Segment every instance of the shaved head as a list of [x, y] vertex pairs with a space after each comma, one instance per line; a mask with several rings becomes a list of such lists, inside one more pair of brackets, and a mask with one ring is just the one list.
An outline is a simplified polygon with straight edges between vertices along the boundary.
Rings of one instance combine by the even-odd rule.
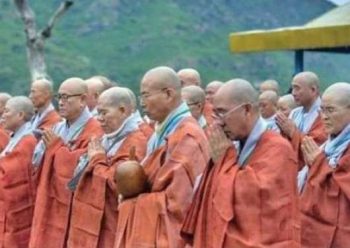
[[258, 94], [252, 85], [247, 81], [243, 79], [234, 79], [225, 83], [214, 96], [213, 103], [215, 112], [217, 117], [216, 119], [216, 123], [221, 126], [226, 135], [232, 140], [237, 140], [244, 141], [249, 135], [259, 117]]
[[205, 99], [205, 94], [203, 89], [198, 86], [190, 85], [192, 86], [187, 86], [183, 88], [182, 89], [182, 96], [183, 100], [185, 97], [186, 103], [188, 100], [188, 103], [203, 103], [204, 105]]
[[121, 87], [112, 87], [101, 94], [99, 98], [102, 99], [107, 102], [110, 106], [117, 107], [121, 106], [122, 105], [126, 106], [132, 109], [134, 109], [134, 96], [132, 92], [127, 88]]
[[259, 99], [260, 100], [266, 100], [271, 102], [272, 104], [277, 105], [277, 103], [279, 98], [276, 92], [271, 90], [267, 90], [260, 94]]
[[73, 78], [69, 78], [62, 82], [61, 86], [60, 84], [60, 89], [65, 88], [70, 89], [68, 90], [72, 92], [72, 94], [87, 94], [88, 90], [88, 89], [87, 85], [83, 79], [76, 77], [71, 77]]
[[54, 91], [52, 82], [46, 79], [38, 79], [33, 82], [31, 86], [29, 98], [31, 99], [36, 110], [40, 113], [46, 109], [51, 103]]
[[195, 85], [200, 86], [201, 84], [201, 80], [199, 72], [197, 70], [190, 68], [184, 68], [186, 69], [182, 69], [177, 73], [181, 81], [182, 88], [183, 87], [191, 85]]
[[298, 74], [294, 76], [293, 81], [299, 81], [303, 84], [304, 84], [309, 87], [314, 87], [319, 90], [320, 86], [320, 82], [318, 76], [314, 73], [309, 71], [305, 71], [305, 72], [298, 73]]
[[327, 88], [322, 96], [321, 111], [321, 115], [325, 128], [326, 132], [332, 136], [336, 136], [344, 130], [350, 123], [350, 84], [345, 82], [340, 82], [333, 84]]
[[161, 66], [162, 67], [157, 67], [150, 70], [145, 74], [142, 80], [143, 81], [150, 79], [150, 84], [158, 88], [169, 87], [174, 89], [180, 92], [181, 88], [181, 84], [179, 78], [176, 73], [172, 68]]
[[217, 81], [213, 81], [209, 83], [206, 87], [205, 92], [206, 96], [206, 100], [210, 103], [212, 103], [214, 94], [218, 91], [218, 90], [223, 84], [223, 82]]
[[294, 109], [296, 106], [293, 95], [292, 94], [289, 94], [281, 96], [278, 100], [278, 104], [283, 103], [287, 104], [288, 107], [292, 109]]
[[258, 101], [258, 94], [257, 92], [251, 84], [247, 81], [243, 79], [234, 79], [227, 82], [219, 89], [217, 93], [218, 97], [222, 96], [230, 102], [235, 104], [250, 103], [256, 107], [257, 109]]
[[17, 112], [23, 112], [24, 114], [24, 120], [25, 122], [30, 121], [34, 113], [34, 107], [31, 101], [28, 97], [22, 96], [15, 96], [8, 100], [6, 104], [6, 108], [14, 110]]
[[104, 86], [104, 90], [106, 90], [112, 87], [115, 87], [119, 85], [116, 82], [112, 81], [108, 78], [104, 76], [100, 75], [96, 75], [90, 78], [96, 78], [100, 80], [103, 84]]
[[337, 105], [345, 107], [348, 106], [350, 106], [350, 84], [345, 82], [339, 82], [333, 84], [324, 91], [323, 96], [324, 97], [331, 96], [334, 100]]
[[98, 114], [97, 118], [106, 134], [111, 133], [117, 130], [122, 126], [125, 121], [135, 110], [135, 97], [132, 93], [128, 88], [118, 87], [112, 87], [101, 94], [98, 100], [97, 108]]
[[269, 79], [264, 81], [260, 84], [259, 89], [260, 87], [260, 93], [261, 93], [265, 91], [270, 90], [275, 91], [278, 95], [279, 89], [279, 85], [277, 81], [272, 79]]
[[87, 86], [89, 92], [92, 91], [93, 93], [97, 93], [99, 95], [104, 91], [105, 87], [102, 81], [97, 77], [91, 77], [93, 78], [86, 79], [85, 82]]
[[186, 102], [190, 109], [190, 111], [193, 117], [198, 120], [202, 116], [204, 108], [205, 100], [205, 93], [203, 89], [198, 86], [192, 85], [182, 88], [182, 99]]
[[168, 67], [162, 66], [151, 69], [147, 72], [142, 79], [140, 88], [141, 100], [141, 105], [143, 109], [145, 114], [151, 119], [158, 122], [162, 122], [168, 115], [171, 112], [179, 106], [182, 102], [181, 97], [181, 87], [180, 80], [175, 71]]

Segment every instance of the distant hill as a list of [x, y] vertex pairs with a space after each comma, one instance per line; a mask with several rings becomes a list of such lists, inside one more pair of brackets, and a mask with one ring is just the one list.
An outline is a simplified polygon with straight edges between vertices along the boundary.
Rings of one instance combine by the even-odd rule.
[[[230, 32], [254, 29], [274, 28], [282, 26], [300, 25], [334, 7], [332, 3], [322, 0], [218, 0], [214, 1], [204, 0], [191, 1], [183, 0], [135, 0], [131, 1], [121, 0], [80, 0], [69, 10], [54, 30], [53, 36], [47, 43], [47, 62], [50, 73], [57, 85], [66, 78], [73, 76], [88, 77], [95, 74], [103, 74], [137, 91], [139, 81], [145, 71], [157, 65], [168, 65], [178, 69], [184, 67], [195, 67], [201, 72], [204, 83], [216, 79], [224, 81], [234, 77], [243, 77], [255, 83], [268, 78], [275, 78], [281, 82], [284, 89], [287, 89], [293, 69], [293, 52], [280, 52], [233, 55], [228, 51], [228, 36]], [[0, 91], [9, 91], [13, 94], [27, 94], [29, 81], [24, 43], [25, 41], [22, 24], [11, 1], [0, 1]], [[314, 54], [306, 53], [305, 58], [305, 68], [319, 73], [324, 84], [328, 84], [335, 81], [350, 79], [348, 68], [350, 57], [345, 55]], [[38, 18], [38, 27], [43, 26], [48, 18], [59, 4], [59, 0], [45, 1], [31, 1]]]

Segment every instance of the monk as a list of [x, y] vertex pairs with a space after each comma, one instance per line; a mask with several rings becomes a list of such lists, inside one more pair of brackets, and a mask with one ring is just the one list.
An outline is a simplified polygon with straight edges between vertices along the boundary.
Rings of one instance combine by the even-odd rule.
[[189, 86], [183, 87], [181, 92], [182, 100], [186, 102], [190, 110], [191, 114], [198, 122], [200, 126], [204, 129], [207, 127], [207, 122], [203, 114], [205, 102], [205, 94], [203, 89], [198, 86], [190, 85], [192, 86]]
[[0, 92], [0, 152], [5, 148], [9, 140], [9, 132], [6, 130], [4, 128], [2, 123], [3, 123], [2, 115], [4, 111], [6, 103], [11, 97], [12, 96], [7, 93], [3, 92]]
[[214, 80], [207, 85], [205, 89], [206, 101], [212, 104], [213, 102], [213, 98], [215, 94], [218, 90], [223, 84], [223, 82], [215, 80]]
[[181, 83], [181, 87], [185, 87], [191, 85], [201, 86], [201, 79], [200, 75], [198, 71], [192, 68], [185, 68], [178, 71], [177, 74], [179, 78]]
[[308, 72], [302, 72], [295, 75], [292, 81], [292, 94], [298, 107], [291, 112], [289, 118], [280, 113], [277, 113], [276, 118], [276, 122], [280, 129], [282, 134], [289, 139], [298, 157], [299, 162], [298, 185], [299, 192], [302, 192], [308, 173], [308, 168], [305, 164], [304, 158], [300, 148], [302, 139], [306, 136], [313, 138], [315, 142], [319, 145], [323, 144], [327, 138], [323, 123], [319, 112], [321, 101], [319, 94], [319, 78], [315, 73], [307, 71]]
[[181, 83], [174, 70], [167, 67], [156, 67], [146, 73], [141, 82], [141, 105], [148, 116], [157, 122], [155, 131], [149, 140], [146, 158], [142, 163], [145, 173], [148, 178], [149, 191], [132, 198], [124, 200], [119, 207], [118, 220], [115, 247], [179, 247], [183, 245], [180, 235], [180, 229], [185, 213], [191, 202], [196, 179], [202, 172], [208, 160], [209, 154], [205, 135], [195, 119], [191, 116], [189, 108], [181, 99]]
[[66, 247], [70, 220], [71, 206], [73, 196], [73, 192], [68, 189], [67, 185], [72, 177], [80, 156], [87, 152], [87, 146], [92, 135], [98, 137], [102, 135], [102, 130], [98, 121], [93, 118], [86, 104], [87, 87], [84, 81], [79, 78], [69, 78], [63, 82], [59, 88], [57, 96], [59, 105], [59, 110], [60, 116], [65, 119], [56, 125], [53, 130], [49, 129], [43, 132], [42, 141], [37, 144], [33, 158], [34, 167], [39, 167], [41, 172], [37, 192], [30, 243], [28, 247], [43, 247], [52, 248]]
[[21, 96], [16, 96], [7, 101], [3, 115], [4, 123], [4, 127], [12, 133], [10, 141], [0, 155], [0, 224], [1, 228], [0, 235], [0, 246], [5, 248], [28, 247], [29, 241], [34, 207], [33, 186], [31, 171], [32, 166], [31, 161], [34, 149], [37, 142], [31, 131], [31, 125], [30, 121], [34, 112], [34, 108], [32, 102], [27, 97]]
[[349, 206], [350, 196], [350, 106], [350, 83], [336, 83], [327, 88], [322, 97], [321, 112], [322, 117], [328, 137], [327, 141], [320, 148], [313, 139], [309, 137], [305, 137], [302, 142], [302, 149], [306, 163], [309, 168], [309, 176], [305, 186], [305, 189], [301, 196], [301, 216], [302, 230], [301, 235], [302, 247], [315, 248], [324, 248], [328, 247], [345, 248], [349, 247], [350, 241], [350, 210]]
[[292, 94], [286, 94], [288, 95], [284, 95], [279, 98], [277, 104], [277, 111], [281, 113], [285, 116], [288, 117], [293, 109], [297, 107]]
[[105, 87], [105, 86], [102, 82], [98, 77], [93, 77], [86, 80], [85, 81], [86, 84], [88, 89], [87, 100], [87, 105], [93, 116], [95, 117], [98, 115], [96, 107], [99, 95], [104, 91]]
[[33, 82], [31, 86], [29, 98], [31, 99], [35, 108], [36, 112], [32, 120], [32, 127], [34, 132], [39, 132], [39, 136], [44, 129], [50, 129], [61, 120], [61, 118], [55, 109], [52, 103], [54, 89], [53, 91], [53, 83], [46, 79], [40, 79]]
[[150, 133], [139, 128], [143, 121], [140, 116], [135, 110], [135, 97], [129, 89], [118, 87], [112, 87], [99, 96], [97, 108], [99, 114], [97, 118], [101, 125], [105, 133], [101, 141], [95, 138], [90, 141], [87, 154], [84, 154], [75, 170], [73, 178], [69, 184], [70, 189], [74, 192], [70, 228], [68, 239], [68, 246], [76, 248], [101, 247], [113, 247], [116, 233], [118, 201], [116, 195], [117, 190], [114, 179], [115, 169], [123, 162], [128, 160], [130, 151], [134, 150], [135, 155], [134, 160], [141, 162], [145, 155], [147, 146], [147, 141]]
[[[297, 162], [295, 154], [289, 142], [277, 133], [269, 130], [266, 123], [259, 117], [258, 94], [250, 83], [242, 79], [233, 79], [222, 86], [214, 97], [214, 110], [216, 114], [216, 125], [211, 128], [210, 145], [212, 158], [207, 167], [183, 225], [182, 234], [185, 240], [195, 248], [203, 248], [238, 247], [242, 248], [263, 247], [289, 248], [300, 247], [300, 241], [296, 186]], [[232, 144], [233, 140], [239, 141], [239, 148], [238, 152]]]
[[259, 85], [260, 94], [264, 92], [264, 91], [271, 90], [275, 92], [276, 92], [277, 96], [279, 93], [279, 84], [276, 80], [272, 79], [268, 79], [264, 81]]
[[279, 129], [276, 123], [275, 117], [277, 110], [277, 108], [278, 96], [276, 92], [271, 90], [267, 90], [263, 92], [262, 92], [259, 97], [259, 105], [260, 113], [263, 119], [267, 122], [269, 130], [270, 129], [279, 132]]

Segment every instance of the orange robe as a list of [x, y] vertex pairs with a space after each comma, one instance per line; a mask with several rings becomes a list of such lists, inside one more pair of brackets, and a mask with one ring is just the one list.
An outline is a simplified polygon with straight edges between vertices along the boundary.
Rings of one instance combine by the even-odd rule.
[[203, 114], [207, 122], [208, 126], [212, 124], [214, 120], [213, 117], [214, 112], [213, 109], [213, 105], [207, 101], [205, 101], [204, 109], [203, 110]]
[[38, 129], [49, 129], [51, 128], [60, 121], [61, 121], [61, 118], [58, 113], [54, 110], [53, 110], [48, 113], [47, 114], [42, 120], [39, 126], [38, 125]]
[[70, 219], [71, 205], [73, 194], [67, 187], [68, 182], [72, 178], [74, 170], [78, 162], [79, 157], [87, 151], [87, 146], [92, 135], [97, 137], [102, 135], [102, 130], [99, 124], [95, 119], [91, 118], [86, 125], [75, 141], [70, 143], [70, 147], [66, 146], [60, 138], [55, 141], [51, 146], [47, 148], [41, 170], [40, 179], [37, 191], [31, 236], [29, 247], [35, 248], [39, 248], [43, 247], [48, 248], [55, 248], [66, 247], [67, 238]]
[[289, 143], [278, 134], [267, 130], [261, 137], [244, 167], [240, 168], [237, 163], [236, 150], [232, 147], [227, 150], [222, 160], [215, 164], [210, 162], [204, 174], [182, 228], [182, 235], [187, 242], [197, 248], [215, 248], [224, 247], [255, 248], [259, 247], [274, 248], [289, 248], [300, 247], [299, 218], [297, 203], [298, 199], [296, 191], [296, 185], [297, 163], [295, 154]]
[[294, 150], [296, 151], [299, 163], [299, 169], [301, 169], [305, 164], [303, 157], [303, 155], [301, 149], [301, 144], [304, 137], [307, 136], [312, 137], [315, 142], [319, 145], [323, 144], [327, 139], [328, 136], [326, 132], [320, 115], [318, 115], [318, 116], [312, 125], [308, 133], [304, 134], [298, 130], [294, 131], [294, 133], [290, 140]]
[[34, 207], [33, 183], [31, 171], [32, 167], [32, 155], [37, 141], [35, 137], [31, 135], [26, 135], [20, 140], [11, 152], [0, 158], [0, 247], [9, 248], [23, 247], [24, 248], [28, 247]]
[[129, 159], [129, 152], [132, 147], [136, 147], [136, 157], [137, 161], [141, 162], [145, 155], [147, 146], [147, 142], [150, 132], [146, 130], [146, 134], [143, 130], [138, 129], [127, 136], [113, 157], [109, 158], [105, 155], [99, 154], [92, 158], [87, 167], [75, 191], [72, 206], [72, 214], [68, 242], [68, 247], [83, 248], [113, 247], [115, 236], [117, 223], [118, 203], [114, 179], [116, 166], [122, 162]]
[[301, 218], [302, 230], [301, 235], [303, 247], [312, 248], [324, 248], [328, 247], [341, 248], [346, 248], [350, 247], [350, 146], [349, 146], [338, 162], [338, 167], [334, 169], [330, 167], [324, 153], [320, 154], [310, 168], [309, 173], [309, 177], [301, 197]]
[[180, 228], [187, 209], [191, 202], [193, 194], [193, 187], [197, 176], [201, 174], [209, 158], [206, 137], [196, 121], [191, 117], [186, 117], [172, 134], [167, 137], [166, 144], [160, 147], [148, 156], [144, 164], [145, 172], [148, 178], [151, 189], [149, 193], [141, 194], [137, 197], [123, 201], [119, 206], [118, 221], [116, 237], [115, 248], [124, 247], [179, 247], [183, 242], [180, 237]]
[[0, 124], [0, 154], [1, 152], [4, 148], [5, 148], [9, 141], [9, 134]]

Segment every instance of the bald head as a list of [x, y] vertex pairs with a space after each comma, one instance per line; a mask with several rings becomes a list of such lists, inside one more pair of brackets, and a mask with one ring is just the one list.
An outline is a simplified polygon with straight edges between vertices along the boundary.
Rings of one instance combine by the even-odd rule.
[[11, 95], [9, 94], [4, 92], [0, 92], [0, 117], [1, 117], [4, 111], [5, 106], [7, 102], [11, 97]]
[[190, 108], [191, 113], [194, 118], [198, 120], [201, 116], [202, 116], [205, 102], [205, 93], [203, 89], [198, 86], [191, 85], [183, 88], [182, 89], [182, 98], [187, 104]]
[[121, 87], [113, 87], [105, 91], [100, 95], [99, 100], [101, 99], [102, 100], [106, 102], [109, 106], [114, 107], [124, 106], [128, 108], [133, 110], [134, 109], [135, 101], [135, 97], [131, 90], [127, 88]]
[[292, 93], [294, 98], [297, 105], [304, 107], [307, 112], [319, 96], [319, 86], [320, 84], [318, 76], [315, 73], [308, 71], [304, 72], [302, 72], [295, 75], [292, 81]]
[[267, 118], [266, 119], [271, 117], [275, 114], [277, 110], [277, 106], [278, 96], [276, 92], [271, 90], [266, 90], [268, 91], [263, 91], [259, 97], [259, 104], [260, 112], [263, 118]]
[[74, 94], [87, 94], [88, 90], [88, 89], [87, 85], [83, 79], [76, 77], [71, 77], [73, 78], [69, 78], [62, 82], [62, 83], [59, 88], [59, 90], [65, 88], [70, 89], [68, 90]]
[[163, 88], [168, 87], [175, 89], [176, 89], [179, 93], [181, 89], [181, 85], [180, 80], [175, 71], [171, 68], [163, 66], [159, 67], [157, 67], [150, 70], [145, 74], [142, 80], [142, 82], [146, 81], [146, 80], [150, 81], [148, 83], [155, 87], [159, 88]]
[[269, 79], [264, 81], [260, 84], [259, 89], [260, 87], [260, 93], [261, 93], [268, 90], [275, 91], [277, 94], [278, 96], [279, 90], [279, 85], [277, 81], [272, 79]]
[[223, 84], [223, 82], [217, 81], [213, 81], [209, 83], [206, 87], [205, 92], [206, 96], [206, 100], [211, 103], [212, 103], [214, 94], [218, 91], [218, 90]]
[[183, 87], [191, 85], [195, 85], [200, 86], [201, 84], [201, 80], [199, 72], [197, 70], [190, 68], [184, 68], [186, 69], [182, 69], [177, 73], [181, 81], [182, 88]]
[[4, 118], [5, 126], [8, 130], [14, 131], [26, 122], [30, 121], [32, 117], [34, 114], [34, 107], [31, 101], [28, 97], [22, 96], [17, 96], [10, 98], [7, 102], [5, 108], [5, 112], [3, 118]]
[[332, 136], [336, 136], [344, 130], [350, 123], [350, 84], [345, 82], [340, 82], [333, 84], [327, 88], [322, 96], [321, 111], [321, 116], [325, 126], [326, 132]]
[[218, 117], [217, 118], [217, 122], [223, 129], [226, 135], [232, 140], [237, 140], [244, 141], [249, 135], [259, 117], [258, 100], [258, 93], [250, 83], [243, 79], [234, 79], [227, 82], [218, 90], [213, 99], [214, 111]]
[[258, 94], [257, 92], [251, 84], [247, 81], [243, 79], [234, 79], [227, 82], [219, 89], [217, 93], [214, 97], [215, 98], [225, 97], [226, 100], [232, 103], [239, 104], [246, 103], [250, 103], [256, 107], [257, 109], [258, 101]]
[[51, 104], [52, 99], [54, 90], [53, 87], [53, 83], [50, 81], [46, 79], [39, 79], [35, 81], [34, 81], [31, 86], [30, 93], [29, 97], [33, 103], [34, 106], [37, 111], [40, 112], [44, 111], [49, 104]]
[[90, 78], [96, 78], [100, 80], [103, 84], [104, 86], [104, 90], [106, 90], [110, 88], [118, 86], [119, 85], [115, 82], [114, 82], [108, 78], [104, 76], [100, 75], [96, 75]]
[[95, 107], [96, 107], [98, 98], [101, 93], [105, 90], [105, 86], [101, 80], [97, 77], [93, 77], [86, 80], [85, 81], [88, 90], [87, 99], [87, 104], [91, 112]]
[[337, 82], [339, 83], [335, 83], [328, 87], [324, 92], [322, 98], [329, 97], [331, 97], [333, 100], [334, 98], [334, 103], [340, 106], [345, 107], [350, 107], [350, 84], [345, 82]]

